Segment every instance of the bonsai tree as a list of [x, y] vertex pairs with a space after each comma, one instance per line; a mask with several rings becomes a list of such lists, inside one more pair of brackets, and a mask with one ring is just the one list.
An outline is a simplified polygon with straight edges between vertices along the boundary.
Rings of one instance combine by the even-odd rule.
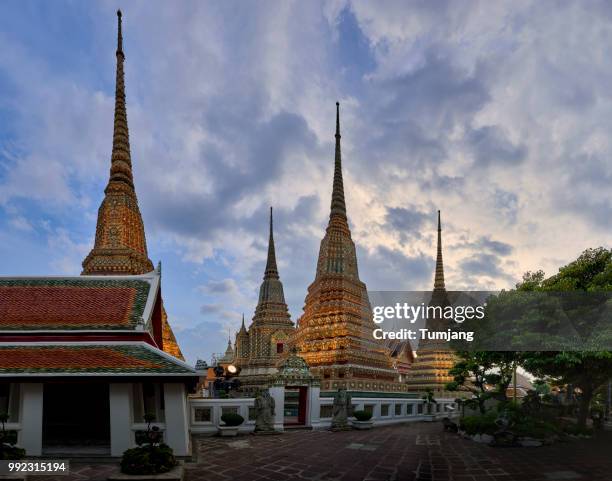
[[236, 413], [226, 413], [221, 416], [221, 420], [226, 426], [231, 427], [240, 426], [244, 421], [244, 417]]
[[431, 412], [431, 408], [433, 404], [437, 404], [437, 402], [434, 396], [433, 390], [431, 389], [427, 389], [426, 393], [421, 397], [425, 402], [426, 407], [427, 405], [427, 414], [432, 414]]
[[162, 434], [158, 426], [150, 426], [155, 419], [155, 414], [148, 413], [143, 416], [143, 418], [147, 424], [147, 429], [145, 435], [137, 438], [138, 447], [126, 450], [123, 454], [121, 461], [121, 472], [128, 474], [144, 475], [151, 474], [157, 474], [168, 472], [178, 464], [171, 448], [162, 442]]
[[25, 458], [25, 450], [17, 447], [15, 445], [17, 441], [17, 432], [13, 430], [6, 430], [5, 425], [9, 418], [9, 413], [0, 413], [0, 421], [1, 425], [0, 436], [0, 459], [5, 460], [13, 460]]
[[362, 410], [357, 410], [353, 412], [353, 416], [355, 417], [357, 421], [363, 422], [368, 421], [372, 418], [372, 413], [368, 411]]

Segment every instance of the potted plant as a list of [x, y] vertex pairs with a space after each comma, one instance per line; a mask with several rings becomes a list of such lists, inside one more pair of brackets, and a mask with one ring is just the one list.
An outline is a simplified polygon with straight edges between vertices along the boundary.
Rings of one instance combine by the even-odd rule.
[[428, 389], [422, 397], [423, 402], [426, 407], [426, 414], [422, 417], [426, 421], [432, 421], [436, 418], [432, 408], [437, 402], [434, 396], [433, 390]]
[[223, 424], [219, 426], [219, 434], [224, 437], [231, 436], [236, 436], [239, 430], [239, 426], [244, 422], [244, 418], [240, 415], [236, 413], [226, 413], [221, 416], [221, 420]]
[[24, 449], [16, 447], [17, 439], [17, 431], [13, 430], [6, 430], [5, 425], [9, 418], [9, 413], [0, 413], [0, 421], [1, 425], [0, 436], [0, 460], [16, 460], [24, 458], [26, 453]]
[[361, 430], [371, 429], [373, 425], [372, 417], [372, 413], [368, 411], [362, 410], [357, 410], [352, 413], [355, 418], [352, 422], [353, 428]]
[[[162, 434], [158, 426], [150, 426], [155, 419], [154, 414], [145, 414], [144, 419], [147, 424], [147, 430], [140, 436], [136, 436], [136, 440], [138, 447], [129, 449], [124, 452], [121, 461], [121, 473], [131, 475], [138, 475], [141, 480], [143, 475], [150, 475], [145, 479], [155, 479], [163, 474], [174, 470], [177, 476], [171, 479], [183, 479], [182, 466], [179, 466], [171, 448], [167, 445], [163, 443]], [[165, 474], [162, 479], [170, 479], [167, 474]]]

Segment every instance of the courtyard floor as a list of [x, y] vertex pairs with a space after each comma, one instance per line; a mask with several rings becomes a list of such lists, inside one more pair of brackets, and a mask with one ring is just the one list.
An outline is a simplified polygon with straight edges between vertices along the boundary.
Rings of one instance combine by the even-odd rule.
[[[370, 431], [290, 431], [281, 435], [265, 436], [244, 435], [234, 438], [204, 437], [195, 439], [196, 459], [185, 465], [186, 481], [253, 481], [262, 480], [359, 481], [371, 480], [424, 481], [558, 481], [564, 480], [595, 481], [612, 481], [612, 432], [606, 432], [593, 439], [581, 440], [534, 448], [493, 448], [463, 439], [454, 434], [443, 432], [441, 423], [413, 423], [376, 428]], [[114, 465], [84, 465], [72, 464], [72, 475], [57, 477], [57, 481], [101, 480], [117, 469]], [[35, 476], [38, 481], [51, 481], [51, 477]]]

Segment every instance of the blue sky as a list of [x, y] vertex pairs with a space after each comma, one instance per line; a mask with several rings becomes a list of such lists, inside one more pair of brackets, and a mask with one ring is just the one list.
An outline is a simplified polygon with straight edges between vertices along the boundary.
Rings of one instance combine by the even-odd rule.
[[606, 2], [469, 2], [346, 2], [268, 2], [85, 2], [5, 1], [0, 4], [0, 211], [0, 275], [76, 275], [93, 242], [97, 210], [108, 175], [111, 147], [117, 6], [123, 9], [128, 114], [135, 178], [152, 261], [162, 260], [164, 301], [181, 346], [190, 361], [224, 350], [228, 331], [238, 328], [242, 312], [251, 319], [265, 262], [268, 206], [274, 204], [278, 263], [293, 320], [299, 318], [308, 284], [313, 281], [318, 245], [325, 229], [331, 189], [335, 100], [342, 103], [342, 138], [347, 205], [363, 279], [371, 290], [427, 289], [433, 278], [436, 209], [442, 209], [447, 285], [451, 289], [510, 288], [526, 270], [542, 269], [551, 274], [587, 247], [609, 246], [612, 209], [611, 168], [612, 82], [612, 10]]

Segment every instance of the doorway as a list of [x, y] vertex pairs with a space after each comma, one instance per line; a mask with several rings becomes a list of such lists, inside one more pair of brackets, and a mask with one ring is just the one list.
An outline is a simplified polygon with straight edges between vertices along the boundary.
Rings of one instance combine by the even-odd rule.
[[43, 449], [47, 452], [60, 451], [64, 448], [69, 448], [73, 452], [75, 448], [80, 451], [104, 454], [110, 450], [110, 419], [109, 386], [104, 383], [75, 383], [45, 383], [43, 393]]
[[307, 398], [307, 392], [308, 388], [305, 386], [285, 386], [284, 425], [295, 426], [303, 426], [306, 422]]

